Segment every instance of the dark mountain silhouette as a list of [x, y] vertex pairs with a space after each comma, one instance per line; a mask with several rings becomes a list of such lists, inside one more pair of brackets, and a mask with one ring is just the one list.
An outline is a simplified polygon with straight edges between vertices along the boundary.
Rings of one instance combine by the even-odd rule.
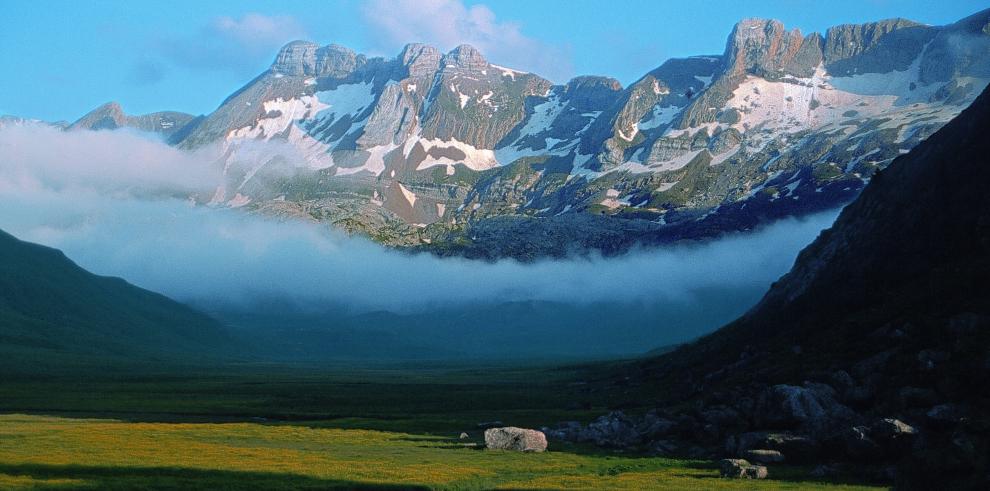
[[221, 325], [209, 317], [166, 297], [134, 286], [121, 279], [94, 275], [79, 267], [58, 250], [22, 241], [0, 230], [0, 349], [21, 351], [46, 350], [91, 355], [114, 355], [133, 357], [222, 352], [229, 343], [228, 337]]

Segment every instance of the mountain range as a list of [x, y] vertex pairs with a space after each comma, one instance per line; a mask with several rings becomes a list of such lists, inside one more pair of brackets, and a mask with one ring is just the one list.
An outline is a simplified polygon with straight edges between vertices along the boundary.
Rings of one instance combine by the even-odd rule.
[[560, 86], [540, 76], [489, 63], [479, 51], [465, 44], [445, 53], [425, 44], [408, 44], [394, 59], [370, 58], [342, 46], [296, 41], [282, 47], [270, 68], [228, 97], [213, 113], [198, 117], [170, 111], [129, 117], [115, 103], [105, 104], [68, 127], [89, 129], [128, 127], [157, 132], [181, 148], [217, 147], [226, 178], [212, 195], [196, 197], [203, 204], [245, 208], [260, 213], [318, 221], [398, 247], [483, 258], [561, 256], [575, 250], [623, 251], [635, 244], [706, 238], [730, 231], [751, 229], [778, 218], [837, 207], [852, 200], [871, 176], [957, 115], [990, 82], [990, 9], [947, 26], [930, 26], [902, 19], [839, 26], [805, 35], [774, 20], [746, 19], [734, 26], [722, 54], [668, 60], [627, 87], [606, 76], [579, 76]]

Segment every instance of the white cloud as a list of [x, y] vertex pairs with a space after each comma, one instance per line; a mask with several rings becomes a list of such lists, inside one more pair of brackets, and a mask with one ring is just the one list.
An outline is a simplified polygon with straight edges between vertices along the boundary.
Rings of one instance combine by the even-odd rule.
[[127, 130], [105, 131], [67, 131], [41, 124], [23, 124], [0, 128], [0, 193], [18, 187], [36, 190], [45, 189], [56, 192], [83, 189], [120, 198], [135, 195], [172, 195], [182, 196], [211, 191], [220, 181], [221, 176], [214, 149], [189, 152], [177, 149], [148, 134]]
[[277, 50], [289, 41], [309, 38], [306, 30], [296, 18], [286, 15], [268, 16], [256, 13], [249, 13], [237, 18], [226, 16], [217, 17], [201, 28], [194, 37], [169, 37], [158, 39], [155, 43], [155, 51], [175, 65], [200, 70], [218, 70], [231, 71], [240, 76], [253, 76], [259, 67], [271, 62]]
[[[635, 251], [621, 257], [544, 260], [529, 265], [506, 259], [495, 263], [401, 253], [360, 238], [345, 236], [323, 224], [263, 217], [236, 209], [193, 206], [187, 197], [212, 190], [220, 180], [215, 153], [182, 151], [133, 131], [62, 131], [35, 125], [0, 127], [0, 228], [23, 239], [60, 248], [83, 267], [97, 273], [120, 276], [140, 286], [204, 306], [238, 306], [248, 311], [273, 300], [319, 309], [340, 307], [355, 311], [412, 312], [451, 307], [466, 308], [509, 302], [553, 302], [568, 305], [608, 304], [649, 306], [655, 312], [614, 334], [609, 325], [574, 326], [578, 332], [599, 332], [614, 347], [646, 337], [650, 343], [678, 342], [738, 315], [792, 264], [797, 252], [835, 218], [835, 211], [800, 219], [782, 220], [762, 230], [697, 245]], [[525, 320], [509, 309], [504, 320], [509, 327]]]
[[[20, 237], [61, 248], [83, 266], [101, 274], [113, 274], [183, 300], [212, 299], [291, 298], [314, 305], [336, 302], [356, 308], [398, 310], [438, 305], [457, 305], [498, 301], [606, 302], [699, 301], [692, 293], [713, 288], [745, 289], [760, 293], [791, 265], [798, 251], [834, 219], [835, 211], [801, 220], [783, 220], [756, 233], [732, 236], [700, 245], [638, 251], [614, 259], [580, 258], [524, 264], [509, 260], [492, 263], [394, 252], [361, 238], [347, 237], [314, 223], [270, 219], [234, 210], [189, 205], [187, 196], [212, 190], [220, 180], [214, 154], [179, 150], [130, 131], [62, 131], [28, 124], [0, 130], [0, 228]], [[717, 305], [722, 297], [707, 299]]]
[[403, 45], [412, 42], [423, 42], [447, 50], [464, 43], [474, 46], [492, 62], [535, 73], [558, 82], [564, 81], [573, 74], [573, 68], [566, 50], [560, 47], [548, 45], [523, 33], [521, 24], [499, 20], [491, 9], [485, 5], [479, 4], [468, 7], [460, 0], [366, 0], [362, 11], [372, 33], [372, 38], [381, 44], [379, 48], [393, 53]]
[[306, 31], [295, 17], [284, 15], [267, 16], [256, 13], [247, 13], [239, 19], [227, 16], [215, 18], [210, 25], [207, 32], [217, 37], [228, 39], [248, 48], [259, 47], [265, 49], [275, 46], [280, 46], [291, 40], [307, 37]]

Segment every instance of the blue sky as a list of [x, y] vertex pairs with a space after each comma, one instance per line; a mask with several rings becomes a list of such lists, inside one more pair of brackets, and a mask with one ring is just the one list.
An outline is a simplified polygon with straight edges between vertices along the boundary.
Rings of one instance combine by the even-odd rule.
[[132, 114], [169, 109], [199, 114], [211, 112], [224, 98], [269, 66], [280, 45], [297, 38], [344, 45], [371, 55], [394, 56], [405, 42], [428, 42], [446, 50], [464, 41], [479, 47], [491, 62], [538, 73], [560, 83], [577, 74], [613, 75], [626, 85], [670, 57], [720, 53], [733, 24], [743, 17], [773, 17], [803, 32], [822, 31], [832, 25], [901, 17], [936, 25], [952, 22], [989, 6], [982, 0], [859, 0], [675, 1], [505, 0], [481, 2], [466, 0], [363, 0], [268, 2], [233, 0], [147, 2], [135, 1], [6, 0], [0, 4], [0, 113], [52, 120], [73, 120], [101, 103], [117, 99]]

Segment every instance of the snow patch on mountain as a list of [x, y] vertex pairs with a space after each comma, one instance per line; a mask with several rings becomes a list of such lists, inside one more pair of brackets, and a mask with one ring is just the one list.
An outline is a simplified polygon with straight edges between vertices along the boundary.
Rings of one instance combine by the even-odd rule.
[[491, 64], [490, 66], [500, 71], [503, 77], [510, 77], [513, 81], [517, 75], [523, 75], [528, 73], [526, 72], [517, 70], [497, 65]]
[[[589, 123], [581, 130], [574, 134], [572, 140], [564, 140], [547, 136], [543, 138], [544, 144], [542, 148], [536, 148], [525, 144], [538, 136], [551, 131], [554, 124], [567, 107], [567, 103], [561, 100], [557, 93], [551, 93], [547, 100], [536, 105], [523, 126], [519, 129], [517, 138], [511, 143], [495, 150], [495, 154], [498, 162], [502, 165], [507, 165], [521, 158], [543, 155], [566, 155], [594, 120], [600, 112], [581, 115], [589, 118]], [[566, 141], [571, 143], [561, 146], [557, 144]]]
[[319, 115], [325, 118], [329, 113], [338, 117], [347, 114], [357, 114], [375, 102], [374, 86], [371, 83], [342, 84], [331, 90], [317, 92], [316, 96], [326, 107], [325, 112]]
[[[407, 157], [417, 143], [422, 146], [427, 153], [427, 157], [416, 167], [417, 171], [440, 165], [448, 166], [448, 174], [452, 174], [454, 164], [462, 164], [471, 169], [477, 171], [489, 169], [500, 165], [493, 150], [480, 149], [455, 139], [447, 141], [435, 139], [411, 138], [405, 143], [404, 153]], [[464, 159], [452, 159], [448, 157], [433, 157], [429, 155], [431, 149], [455, 149], [460, 151], [465, 155]]]
[[657, 104], [648, 115], [635, 126], [640, 130], [647, 130], [670, 124], [678, 114], [682, 111], [683, 107], [673, 106], [669, 106], [663, 107]]
[[407, 201], [411, 207], [415, 207], [415, 204], [417, 199], [417, 195], [413, 192], [407, 188], [401, 183], [397, 183], [400, 191], [403, 196]]

